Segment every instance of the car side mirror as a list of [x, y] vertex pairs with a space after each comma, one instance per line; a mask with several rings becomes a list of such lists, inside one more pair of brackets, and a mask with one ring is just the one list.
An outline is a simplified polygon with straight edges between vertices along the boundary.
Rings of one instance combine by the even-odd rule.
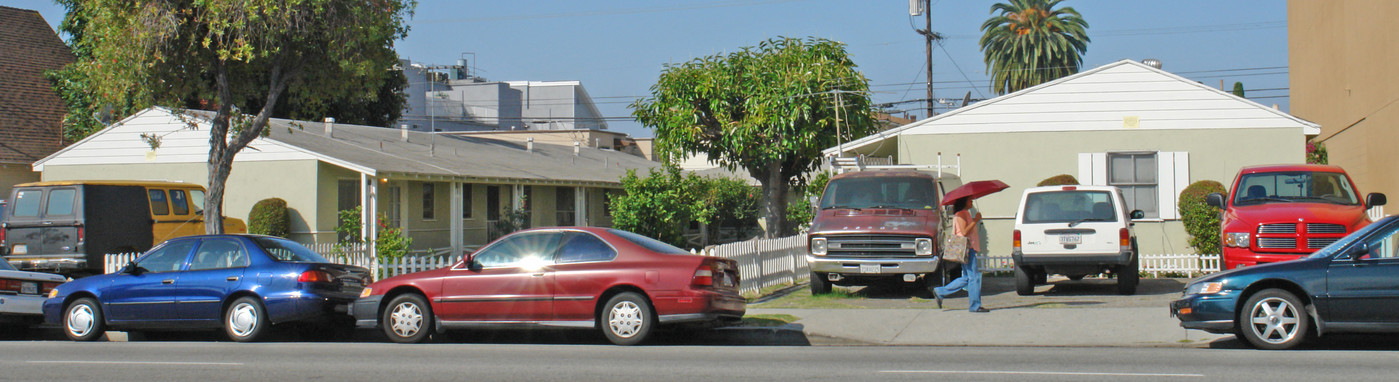
[[1387, 200], [1386, 195], [1382, 193], [1369, 193], [1366, 198], [1366, 203], [1367, 207], [1382, 206], [1386, 204]]
[[141, 268], [133, 261], [129, 261], [122, 269], [121, 273], [126, 273], [134, 275], [139, 275], [143, 272]]
[[462, 257], [462, 262], [465, 267], [469, 270], [480, 270], [482, 267], [476, 260], [474, 256], [474, 252], [466, 252]]
[[1351, 248], [1353, 249], [1349, 251], [1346, 256], [1349, 260], [1356, 261], [1363, 261], [1368, 259], [1362, 259], [1365, 255], [1369, 254], [1370, 250], [1368, 243], [1359, 243]]
[[1224, 195], [1220, 193], [1211, 193], [1206, 195], [1206, 204], [1210, 206], [1214, 207], [1218, 209], [1225, 209]]
[[1130, 214], [1130, 218], [1133, 220], [1137, 220], [1145, 218], [1144, 217], [1144, 212], [1141, 210], [1133, 210]]

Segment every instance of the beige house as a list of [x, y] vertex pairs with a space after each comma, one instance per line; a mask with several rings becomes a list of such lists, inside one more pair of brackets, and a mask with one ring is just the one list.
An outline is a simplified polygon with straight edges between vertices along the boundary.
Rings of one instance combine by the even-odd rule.
[[928, 165], [960, 163], [963, 181], [999, 179], [1012, 188], [981, 199], [977, 206], [985, 217], [989, 254], [1009, 255], [1014, 216], [1023, 190], [1059, 173], [1074, 175], [1083, 184], [1120, 186], [1134, 209], [1142, 209], [1148, 217], [1134, 226], [1140, 249], [1146, 253], [1193, 253], [1176, 208], [1179, 192], [1195, 181], [1214, 180], [1228, 186], [1243, 165], [1304, 162], [1305, 139], [1319, 132], [1316, 124], [1138, 62], [1123, 60], [856, 140], [823, 151], [825, 155], [890, 157], [897, 164]]
[[1330, 164], [1344, 167], [1362, 193], [1379, 192], [1399, 196], [1399, 171], [1394, 170], [1399, 154], [1394, 148], [1399, 145], [1399, 102], [1399, 78], [1392, 74], [1399, 55], [1393, 47], [1399, 32], [1388, 20], [1399, 11], [1399, 2], [1360, 0], [1288, 0], [1287, 11], [1290, 96], [1292, 114], [1320, 123], [1322, 133], [1313, 140], [1323, 143], [1328, 151]]
[[[285, 198], [291, 211], [292, 239], [305, 243], [336, 242], [337, 212], [364, 205], [361, 231], [371, 238], [379, 216], [385, 216], [384, 224], [401, 228], [414, 239], [413, 249], [451, 247], [458, 254], [461, 248], [486, 244], [494, 234], [491, 227], [507, 209], [528, 210], [531, 226], [577, 225], [582, 226], [611, 226], [605, 195], [620, 189], [619, 180], [628, 169], [645, 169], [658, 165], [641, 157], [605, 149], [520, 142], [353, 125], [272, 119], [268, 134], [238, 154], [226, 187], [225, 208], [227, 216], [246, 219], [253, 204], [265, 198]], [[43, 180], [88, 180], [101, 179], [168, 180], [207, 184], [209, 112], [191, 111], [179, 116], [164, 108], [149, 108], [33, 164], [34, 170], [42, 173]]]

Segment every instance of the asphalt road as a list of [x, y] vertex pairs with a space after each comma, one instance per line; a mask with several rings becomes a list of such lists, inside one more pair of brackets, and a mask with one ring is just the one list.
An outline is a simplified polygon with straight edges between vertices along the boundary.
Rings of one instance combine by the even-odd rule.
[[527, 343], [436, 343], [409, 345], [386, 343], [239, 343], [199, 341], [169, 342], [122, 342], [0, 341], [0, 380], [128, 380], [151, 381], [180, 380], [324, 380], [367, 381], [430, 380], [524, 380], [553, 381], [626, 380], [1004, 380], [1009, 381], [1156, 380], [1393, 380], [1393, 339], [1372, 347], [1335, 345], [1331, 348], [1281, 352], [1251, 351], [1226, 342], [1212, 349], [1151, 348], [959, 347], [789, 346], [713, 346], [669, 345], [623, 347], [601, 344], [575, 345]]

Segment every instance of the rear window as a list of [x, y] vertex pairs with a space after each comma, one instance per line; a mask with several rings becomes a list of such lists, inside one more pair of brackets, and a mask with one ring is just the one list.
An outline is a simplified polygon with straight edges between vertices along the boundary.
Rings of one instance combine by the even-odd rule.
[[13, 216], [34, 217], [38, 217], [41, 201], [42, 190], [33, 189], [31, 190], [24, 190], [18, 191], [14, 203], [14, 209]]
[[1113, 199], [1109, 191], [1063, 191], [1061, 192], [1040, 192], [1027, 194], [1022, 221], [1026, 223], [1064, 223], [1093, 221], [1100, 222], [1117, 222], [1116, 207], [1113, 203]]
[[654, 252], [666, 254], [690, 254], [692, 253], [661, 241], [638, 234], [627, 231], [612, 229], [607, 231], [628, 241]]
[[329, 261], [320, 255], [297, 243], [289, 240], [267, 237], [254, 237], [253, 240], [261, 248], [276, 260], [283, 262], [312, 263], [328, 263]]

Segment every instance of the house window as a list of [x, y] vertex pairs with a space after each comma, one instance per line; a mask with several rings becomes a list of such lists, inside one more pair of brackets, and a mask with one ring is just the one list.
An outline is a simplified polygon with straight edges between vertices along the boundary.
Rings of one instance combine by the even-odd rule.
[[339, 180], [337, 187], [337, 210], [340, 211], [352, 210], [360, 205], [360, 187], [357, 180]]
[[401, 227], [401, 202], [400, 198], [401, 192], [401, 188], [397, 186], [390, 186], [386, 188], [383, 198], [386, 202], [384, 206], [384, 214], [388, 216], [389, 221], [388, 224], [392, 227]]
[[473, 190], [474, 186], [470, 184], [462, 184], [462, 219], [471, 219], [473, 211], [472, 200]]
[[1144, 212], [1146, 218], [1160, 218], [1160, 210], [1158, 200], [1158, 175], [1157, 152], [1136, 152], [1134, 153], [1107, 153], [1107, 181], [1108, 185], [1119, 187], [1122, 191], [1129, 210], [1140, 210]]
[[486, 186], [487, 218], [488, 221], [497, 221], [500, 219], [501, 209], [501, 195], [499, 186]]
[[435, 220], [435, 183], [422, 183], [422, 220]]
[[575, 192], [571, 187], [556, 187], [556, 223], [560, 226], [572, 226], [576, 225]]

